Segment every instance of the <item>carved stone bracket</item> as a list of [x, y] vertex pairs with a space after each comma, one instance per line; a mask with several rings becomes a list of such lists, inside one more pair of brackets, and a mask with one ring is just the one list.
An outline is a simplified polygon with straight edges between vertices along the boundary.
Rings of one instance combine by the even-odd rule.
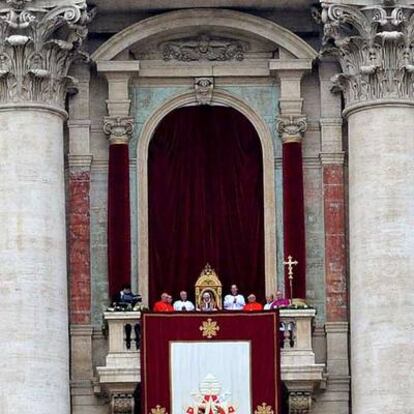
[[289, 393], [289, 414], [309, 414], [311, 411], [312, 403], [311, 392], [303, 392], [295, 391]]
[[298, 117], [290, 116], [288, 117], [279, 117], [277, 124], [277, 129], [284, 144], [288, 143], [297, 142], [301, 142], [304, 134], [307, 128], [307, 122], [305, 117]]
[[249, 46], [246, 42], [231, 39], [211, 37], [207, 34], [202, 34], [195, 38], [180, 39], [175, 41], [166, 42], [160, 45], [162, 51], [163, 57], [165, 61], [174, 60], [186, 62], [195, 61], [229, 61], [233, 60], [240, 61], [244, 60], [244, 54]]
[[397, 99], [412, 100], [414, 96], [414, 8], [410, 6], [397, 6], [394, 1], [384, 1], [382, 5], [364, 7], [322, 3], [321, 21], [324, 25], [324, 41], [323, 53], [337, 56], [342, 68], [342, 73], [333, 77], [334, 89], [344, 91], [347, 106], [382, 99]]
[[133, 131], [134, 126], [134, 122], [133, 118], [129, 117], [105, 117], [104, 122], [103, 130], [109, 137], [110, 144], [128, 144], [131, 135]]
[[196, 99], [199, 105], [207, 105], [211, 104], [212, 99], [213, 95], [214, 85], [214, 78], [196, 78], [194, 86], [195, 90]]
[[56, 106], [61, 108], [64, 104], [64, 100], [68, 85], [74, 81], [68, 75], [69, 68], [74, 59], [87, 56], [80, 51], [83, 40], [87, 37], [87, 25], [92, 18], [93, 13], [88, 11], [85, 0], [50, 2], [37, 5], [30, 0], [7, 0], [5, 5], [0, 8], [0, 103], [36, 102]]
[[133, 394], [113, 394], [112, 397], [111, 406], [112, 410], [112, 414], [133, 414], [134, 410], [134, 399], [132, 395]]

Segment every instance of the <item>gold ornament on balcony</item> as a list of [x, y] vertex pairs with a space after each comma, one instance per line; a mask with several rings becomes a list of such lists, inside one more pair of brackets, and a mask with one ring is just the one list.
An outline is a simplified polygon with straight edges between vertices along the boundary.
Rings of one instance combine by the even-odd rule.
[[255, 414], [274, 414], [274, 412], [271, 406], [263, 402], [262, 404], [257, 406], [257, 408], [254, 413]]
[[211, 318], [208, 318], [207, 321], [203, 321], [202, 325], [199, 328], [202, 333], [203, 337], [208, 337], [206, 338], [210, 339], [215, 336], [217, 336], [217, 332], [221, 329], [220, 328], [215, 320], [214, 322]]
[[156, 405], [156, 407], [150, 410], [152, 411], [148, 414], [168, 414], [165, 408], [160, 406], [161, 405]]

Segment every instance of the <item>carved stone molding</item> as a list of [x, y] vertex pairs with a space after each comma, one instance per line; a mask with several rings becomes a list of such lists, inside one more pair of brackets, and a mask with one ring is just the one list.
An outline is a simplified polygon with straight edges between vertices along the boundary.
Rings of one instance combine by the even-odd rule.
[[334, 89], [343, 91], [348, 106], [382, 100], [396, 99], [410, 100], [414, 99], [414, 7], [395, 5], [395, 1], [377, 2], [383, 4], [367, 7], [322, 3], [322, 9], [321, 20], [324, 25], [323, 53], [336, 56], [341, 64], [342, 72], [333, 78]]
[[134, 125], [134, 121], [132, 117], [105, 117], [104, 122], [103, 129], [105, 134], [109, 135], [110, 144], [128, 144], [131, 135], [133, 131]]
[[92, 18], [92, 13], [87, 10], [86, 0], [82, 0], [39, 3], [35, 0], [2, 0], [0, 4], [0, 104], [27, 102], [33, 102], [51, 105], [63, 108], [67, 87], [74, 82], [68, 75], [69, 67], [74, 60], [85, 55], [79, 50], [87, 34], [87, 25]]
[[197, 61], [231, 61], [233, 60], [240, 61], [244, 60], [244, 54], [249, 48], [248, 43], [236, 40], [219, 37], [211, 37], [207, 34], [202, 34], [194, 38], [189, 38], [166, 42], [160, 45], [164, 61], [176, 60], [184, 62]]
[[113, 394], [112, 397], [111, 406], [112, 410], [112, 414], [132, 414], [134, 411], [134, 399], [132, 395], [133, 394]]
[[311, 392], [303, 392], [295, 391], [289, 393], [289, 414], [309, 414], [311, 411], [312, 403]]
[[305, 117], [300, 117], [290, 116], [288, 117], [279, 117], [277, 124], [277, 129], [284, 144], [289, 143], [297, 142], [301, 142], [304, 134], [307, 128], [307, 122]]
[[211, 103], [213, 96], [214, 82], [214, 78], [196, 78], [194, 86], [195, 90], [196, 99], [199, 105], [208, 105]]

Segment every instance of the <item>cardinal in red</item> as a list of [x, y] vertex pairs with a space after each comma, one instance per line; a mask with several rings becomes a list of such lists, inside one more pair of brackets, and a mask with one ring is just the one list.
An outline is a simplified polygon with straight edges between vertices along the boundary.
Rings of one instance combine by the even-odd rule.
[[247, 298], [248, 299], [248, 303], [244, 306], [243, 310], [246, 311], [259, 311], [263, 309], [263, 306], [259, 303], [256, 301], [256, 297], [254, 294], [250, 294]]
[[161, 296], [161, 300], [155, 303], [153, 309], [154, 312], [173, 312], [174, 310], [173, 306], [172, 305], [169, 300], [170, 296], [169, 294], [164, 292]]

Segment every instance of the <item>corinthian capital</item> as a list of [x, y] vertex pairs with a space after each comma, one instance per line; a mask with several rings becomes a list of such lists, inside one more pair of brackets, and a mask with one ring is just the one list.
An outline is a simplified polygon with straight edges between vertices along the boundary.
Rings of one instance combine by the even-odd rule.
[[104, 120], [104, 127], [103, 127], [105, 134], [109, 135], [110, 144], [128, 144], [131, 135], [133, 131], [133, 118], [129, 117], [106, 117]]
[[87, 25], [92, 17], [87, 8], [85, 0], [63, 0], [59, 1], [29, 0], [0, 0], [0, 104], [27, 102], [34, 102], [63, 107], [67, 87], [73, 80], [68, 77], [69, 67], [74, 60], [81, 56], [80, 47], [87, 34]]
[[378, 0], [379, 5], [369, 6], [353, 6], [341, 4], [322, 3], [322, 10], [321, 19], [324, 26], [324, 53], [337, 55], [342, 68], [342, 73], [336, 76], [334, 80], [336, 87], [344, 92], [345, 98], [348, 105], [376, 101], [382, 99], [396, 99], [413, 100], [414, 93], [414, 8], [410, 6], [397, 6], [393, 0]]
[[277, 122], [277, 129], [284, 144], [288, 143], [297, 142], [301, 142], [304, 134], [307, 128], [307, 123], [305, 117], [297, 117], [291, 116], [289, 117], [280, 117]]

